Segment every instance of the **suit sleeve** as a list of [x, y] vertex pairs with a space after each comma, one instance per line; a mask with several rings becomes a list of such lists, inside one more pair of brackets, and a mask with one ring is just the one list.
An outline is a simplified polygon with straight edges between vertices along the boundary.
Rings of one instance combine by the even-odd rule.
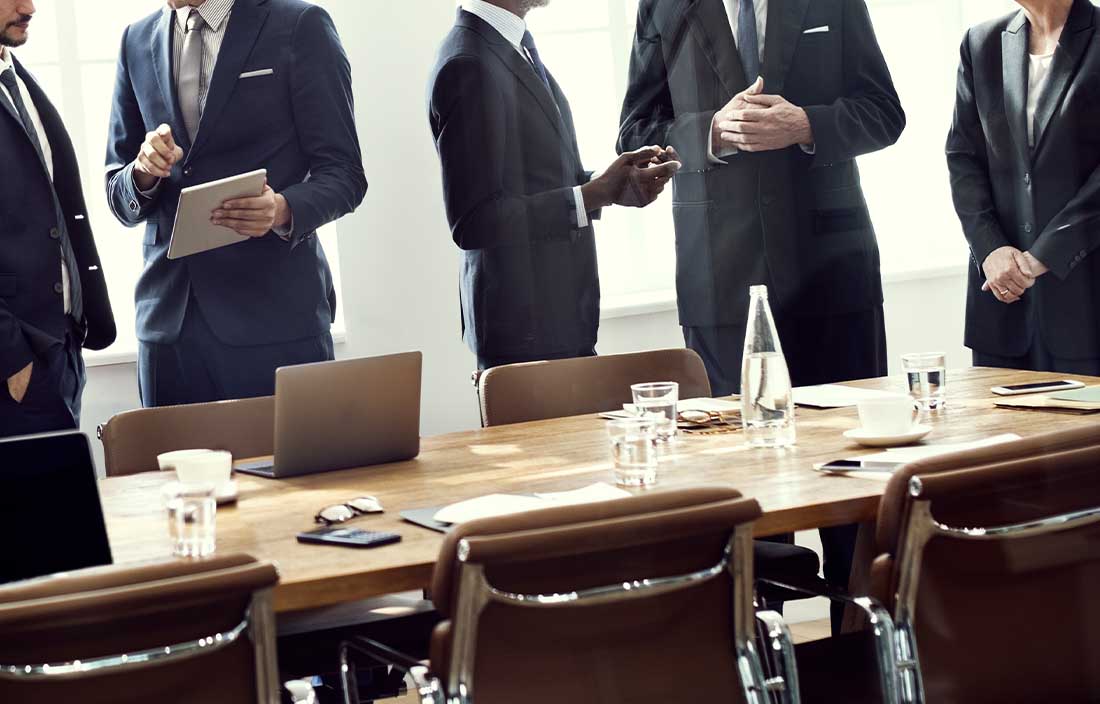
[[989, 170], [985, 136], [976, 104], [969, 32], [962, 43], [957, 83], [957, 95], [953, 119], [946, 145], [947, 162], [954, 206], [961, 223], [964, 235], [968, 241], [974, 262], [979, 271], [989, 254], [998, 248], [1009, 245], [997, 216]]
[[687, 37], [687, 21], [681, 17], [676, 21], [676, 29], [671, 39], [672, 47], [666, 52], [665, 41], [655, 21], [655, 3], [643, 1], [639, 6], [636, 29], [629, 69], [629, 82], [622, 110], [617, 148], [619, 154], [652, 145], [673, 146], [679, 155], [685, 169], [691, 171], [709, 170], [716, 165], [708, 157], [711, 139], [711, 127], [716, 110], [677, 115], [673, 104], [665, 56], [679, 56], [679, 45]]
[[128, 27], [123, 36], [119, 56], [109, 126], [106, 159], [106, 190], [108, 202], [112, 212], [123, 225], [134, 226], [144, 221], [155, 206], [156, 200], [138, 194], [133, 177], [134, 161], [145, 139], [145, 126], [129, 74], [127, 54]]
[[1100, 166], [1091, 173], [1083, 186], [1067, 204], [1050, 220], [1029, 251], [1057, 277], [1064, 280], [1082, 262], [1100, 246]]
[[486, 249], [535, 240], [569, 239], [576, 230], [573, 190], [571, 186], [533, 194], [510, 191], [505, 183], [506, 159], [515, 158], [516, 151], [508, 149], [504, 99], [490, 72], [479, 58], [460, 55], [442, 66], [432, 86], [430, 108], [442, 170], [445, 205], [454, 241], [463, 250]]
[[814, 167], [852, 160], [858, 156], [886, 148], [897, 141], [905, 126], [906, 118], [891, 78], [889, 70], [877, 40], [865, 0], [844, 0], [842, 48], [844, 95], [830, 105], [804, 106], [812, 129], [816, 147]]
[[300, 15], [292, 41], [291, 100], [299, 143], [309, 159], [310, 171], [307, 181], [289, 186], [281, 191], [292, 211], [293, 229], [289, 236], [293, 246], [321, 227], [353, 211], [365, 197], [367, 185], [355, 123], [351, 68], [335, 27], [328, 13], [316, 6], [310, 6]]

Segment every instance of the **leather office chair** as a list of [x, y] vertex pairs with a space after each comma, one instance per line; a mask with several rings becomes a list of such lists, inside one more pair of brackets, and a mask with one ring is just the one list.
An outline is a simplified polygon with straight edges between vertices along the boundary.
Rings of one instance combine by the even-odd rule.
[[635, 383], [658, 381], [674, 381], [680, 383], [680, 398], [710, 397], [711, 389], [703, 362], [694, 351], [685, 348], [507, 365], [486, 370], [475, 377], [484, 427], [616, 410], [633, 401], [630, 386]]
[[275, 704], [281, 700], [276, 673], [275, 635], [271, 591], [279, 579], [274, 566], [240, 554], [200, 561], [174, 561], [127, 568], [94, 568], [0, 587], [0, 702], [80, 702], [84, 704], [129, 704], [202, 702], [206, 704]]
[[256, 398], [126, 411], [116, 415], [99, 428], [99, 438], [103, 442], [107, 477], [121, 476], [157, 470], [157, 454], [176, 450], [202, 448], [228, 450], [238, 459], [266, 456], [273, 454], [274, 397]]
[[[638, 704], [715, 701], [764, 703], [773, 694], [782, 702], [798, 702], [797, 682], [779, 677], [766, 682], [755, 640], [752, 596], [752, 522], [762, 513], [757, 503], [724, 486], [652, 493], [603, 503], [549, 509], [461, 524], [446, 537], [435, 567], [431, 590], [445, 619], [434, 631], [430, 667], [361, 638], [345, 644], [344, 660], [354, 674], [353, 652], [412, 670], [424, 703], [475, 701], [479, 704], [628, 702]], [[787, 676], [793, 675], [793, 652], [785, 625], [775, 612], [764, 612], [770, 650], [777, 654]]]
[[1100, 432], [1088, 428], [1031, 437], [1025, 440], [914, 462], [892, 476], [880, 505], [870, 595], [892, 613], [891, 634], [873, 646], [857, 634], [798, 646], [802, 691], [806, 701], [834, 701], [841, 691], [846, 701], [883, 701], [870, 693], [858, 652], [893, 650], [895, 686], [885, 701], [918, 702], [1094, 701], [1100, 689], [1100, 653], [1095, 634], [1100, 617], [1094, 602], [1100, 583]]

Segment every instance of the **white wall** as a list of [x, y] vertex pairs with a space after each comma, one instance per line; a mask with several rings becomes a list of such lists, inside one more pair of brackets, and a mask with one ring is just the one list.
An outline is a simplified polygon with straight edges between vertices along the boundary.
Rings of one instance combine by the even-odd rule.
[[[475, 427], [479, 418], [469, 377], [476, 360], [459, 339], [458, 253], [450, 238], [443, 210], [438, 164], [427, 122], [425, 103], [426, 82], [438, 43], [454, 20], [454, 5], [442, 0], [402, 2], [391, 0], [320, 0], [333, 15], [353, 65], [359, 130], [370, 188], [362, 208], [339, 223], [339, 239], [347, 343], [337, 347], [341, 358], [419, 349], [425, 356], [422, 430], [427, 435]], [[887, 283], [886, 291], [891, 363], [904, 351], [947, 350], [952, 367], [970, 363], [962, 347], [963, 280], [960, 273], [937, 279]], [[610, 353], [683, 345], [674, 311], [605, 320], [600, 333], [599, 352]], [[134, 366], [130, 364], [91, 368], [85, 398], [84, 427], [94, 437], [94, 427], [115, 413], [138, 405]]]

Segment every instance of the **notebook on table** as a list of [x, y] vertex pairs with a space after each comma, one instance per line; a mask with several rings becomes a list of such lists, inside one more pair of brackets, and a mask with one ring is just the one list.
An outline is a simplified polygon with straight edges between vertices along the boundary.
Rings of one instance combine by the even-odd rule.
[[1000, 398], [995, 403], [996, 407], [1036, 410], [1082, 415], [1100, 413], [1100, 385], [1081, 389], [1034, 396], [1012, 397]]

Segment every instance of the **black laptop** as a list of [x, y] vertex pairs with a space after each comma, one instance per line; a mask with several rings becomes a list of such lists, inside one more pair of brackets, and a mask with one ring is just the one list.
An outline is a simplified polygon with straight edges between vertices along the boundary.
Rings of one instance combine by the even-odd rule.
[[112, 564], [112, 559], [99, 496], [95, 468], [87, 437], [79, 431], [0, 440], [0, 584], [89, 567]]

